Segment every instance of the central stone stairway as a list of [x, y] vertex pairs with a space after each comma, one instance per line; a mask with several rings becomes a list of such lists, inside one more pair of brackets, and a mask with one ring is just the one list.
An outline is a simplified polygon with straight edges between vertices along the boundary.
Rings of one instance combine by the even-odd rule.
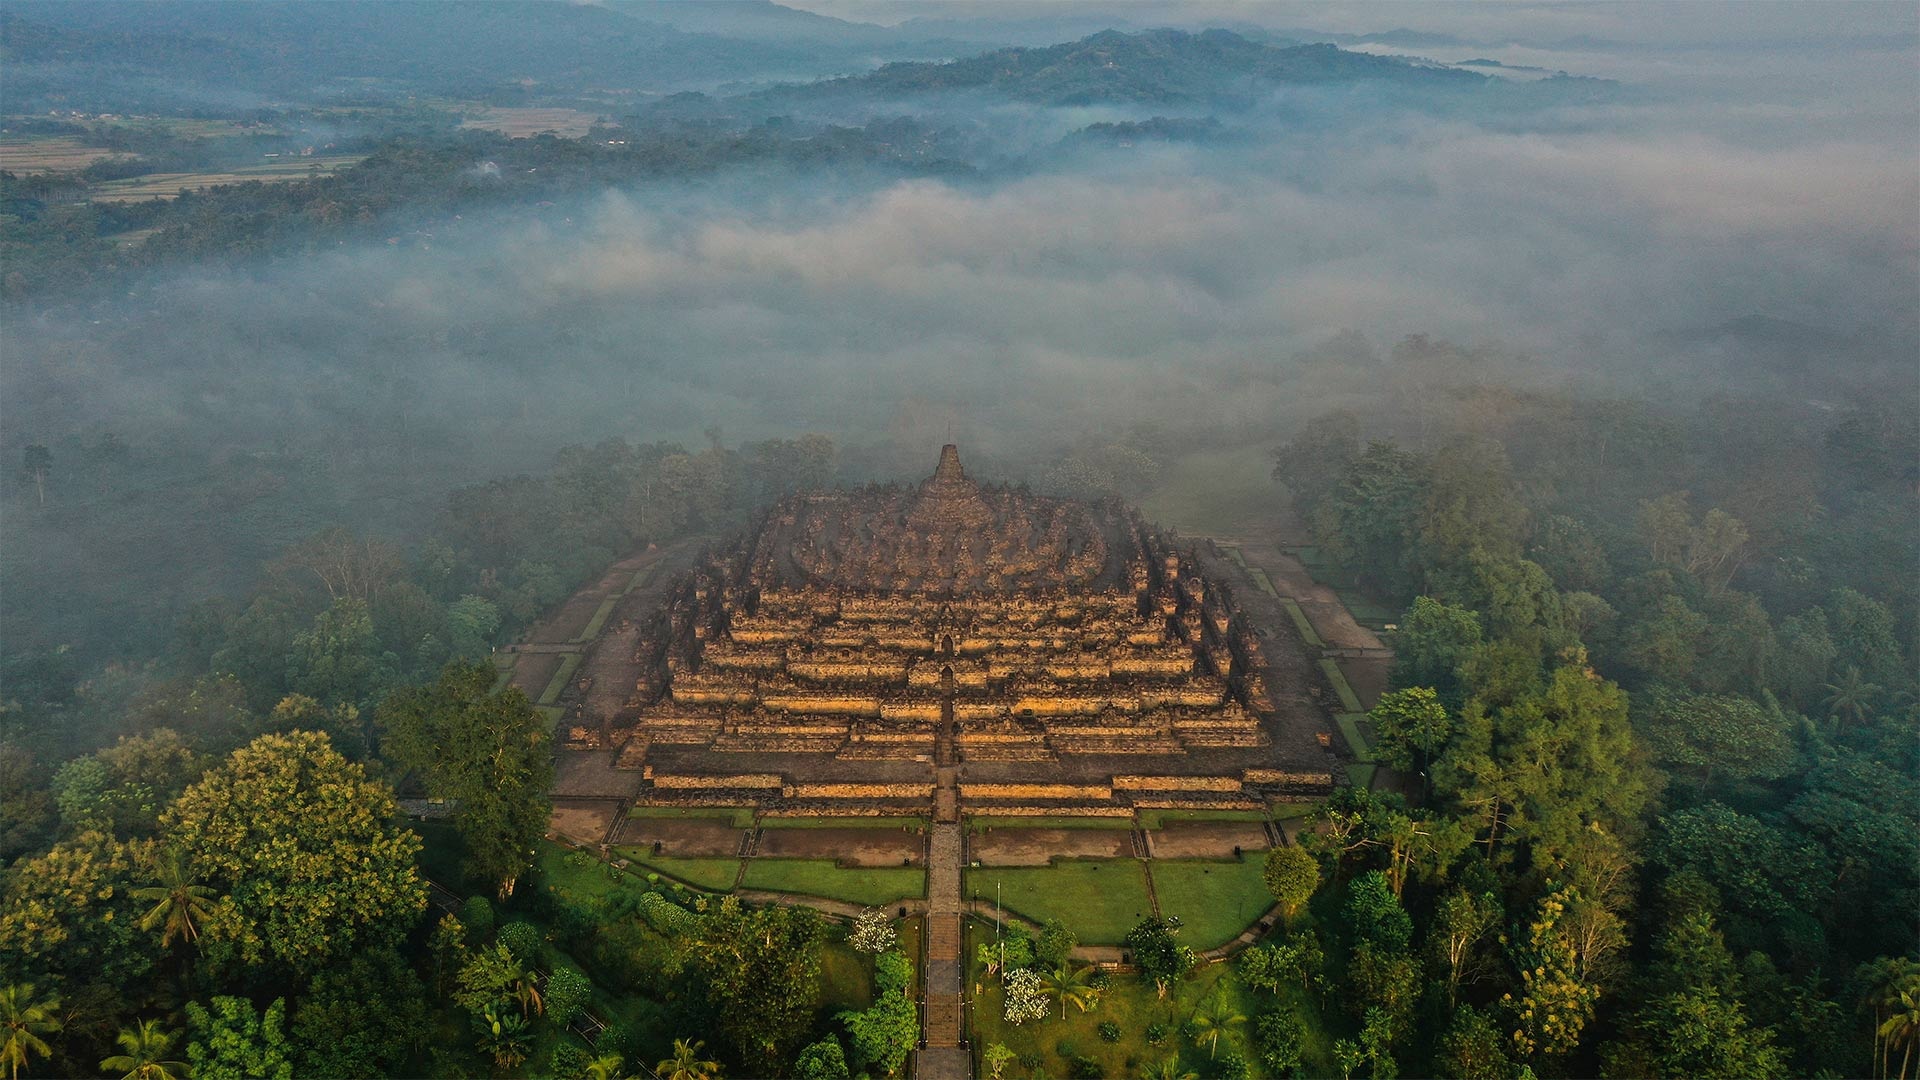
[[963, 1004], [961, 877], [964, 843], [959, 823], [946, 822], [933, 824], [929, 842], [928, 907], [924, 983], [923, 1046], [914, 1055], [913, 1071], [917, 1080], [967, 1080], [971, 1070], [971, 1055], [964, 1045], [965, 1025]]

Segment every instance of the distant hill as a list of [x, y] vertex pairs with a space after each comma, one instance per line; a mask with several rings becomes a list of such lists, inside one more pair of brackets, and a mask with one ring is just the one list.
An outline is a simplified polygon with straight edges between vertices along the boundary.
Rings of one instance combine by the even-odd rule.
[[866, 75], [770, 89], [754, 96], [760, 104], [791, 103], [798, 105], [875, 97], [891, 99], [956, 92], [983, 92], [1033, 104], [1059, 106], [1100, 104], [1195, 105], [1239, 96], [1271, 86], [1371, 81], [1434, 87], [1474, 87], [1488, 80], [1477, 73], [1350, 51], [1330, 45], [1273, 46], [1222, 29], [1196, 33], [1163, 29], [1130, 34], [1107, 30], [1067, 44], [1001, 49], [949, 62], [895, 62]]

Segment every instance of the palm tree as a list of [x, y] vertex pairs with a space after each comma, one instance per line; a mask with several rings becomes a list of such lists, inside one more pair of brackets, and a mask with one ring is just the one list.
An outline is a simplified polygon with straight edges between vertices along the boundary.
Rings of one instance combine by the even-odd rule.
[[1866, 681], [1859, 667], [1850, 665], [1840, 676], [1838, 682], [1824, 685], [1829, 692], [1824, 704], [1837, 725], [1843, 718], [1859, 725], [1873, 714], [1871, 700], [1882, 689], [1879, 685]]
[[1213, 1059], [1217, 1052], [1217, 1040], [1227, 1029], [1245, 1024], [1248, 1018], [1243, 1014], [1236, 1012], [1217, 989], [1193, 1018], [1195, 1030], [1195, 1045], [1205, 1044], [1209, 1046], [1209, 1059]]
[[59, 1030], [62, 1025], [56, 1014], [59, 1008], [59, 998], [36, 1000], [34, 984], [22, 983], [0, 987], [0, 1062], [9, 1066], [11, 1077], [16, 1080], [29, 1055], [50, 1056], [50, 1046], [39, 1036]]
[[178, 1080], [188, 1072], [185, 1062], [164, 1059], [176, 1036], [162, 1028], [157, 1020], [142, 1020], [136, 1029], [121, 1029], [115, 1041], [126, 1053], [109, 1057], [101, 1061], [101, 1069], [109, 1073], [122, 1073], [122, 1080]]
[[521, 1008], [523, 1016], [530, 1016], [544, 1013], [544, 1001], [539, 986], [539, 975], [533, 968], [519, 965], [508, 987]]
[[624, 1074], [621, 1070], [623, 1059], [621, 1055], [608, 1053], [588, 1062], [585, 1071], [586, 1080], [623, 1080]]
[[1093, 1007], [1098, 1002], [1099, 992], [1089, 984], [1091, 966], [1085, 966], [1075, 969], [1070, 964], [1064, 963], [1052, 971], [1041, 974], [1041, 985], [1044, 993], [1058, 998], [1062, 1008], [1062, 1019], [1066, 1018], [1066, 1006], [1070, 1002], [1083, 1012]]
[[171, 946], [176, 937], [189, 943], [197, 941], [199, 923], [204, 921], [212, 911], [216, 894], [212, 888], [194, 882], [183, 857], [178, 851], [169, 851], [156, 868], [154, 885], [133, 890], [130, 895], [137, 900], [154, 902], [155, 906], [140, 920], [139, 927], [146, 932], [160, 927], [162, 948]]
[[1197, 1073], [1181, 1070], [1178, 1054], [1167, 1057], [1144, 1073], [1144, 1080], [1198, 1080]]
[[718, 1080], [721, 1067], [717, 1061], [699, 1059], [699, 1055], [704, 1047], [704, 1040], [675, 1039], [673, 1056], [658, 1063], [654, 1069], [657, 1080]]
[[1905, 1044], [1899, 1080], [1906, 1080], [1916, 1037], [1920, 1035], [1920, 976], [1908, 979], [1895, 993], [1890, 993], [1885, 1003], [1893, 1012], [1877, 1029], [1877, 1033], [1883, 1040], [1888, 1053], [1893, 1047]]

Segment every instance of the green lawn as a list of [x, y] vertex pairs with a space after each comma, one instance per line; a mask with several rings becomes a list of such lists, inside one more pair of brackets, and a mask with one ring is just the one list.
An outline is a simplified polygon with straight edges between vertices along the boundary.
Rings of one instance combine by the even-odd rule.
[[637, 570], [622, 593], [629, 592], [635, 589], [644, 586], [651, 577], [655, 568], [653, 564]]
[[1114, 830], [1127, 831], [1135, 827], [1131, 817], [1050, 816], [1052, 815], [1011, 816], [968, 815], [967, 820], [969, 833], [979, 833], [995, 828], [1009, 829], [1036, 828]]
[[542, 692], [536, 704], [545, 706], [553, 704], [583, 660], [582, 654], [570, 653], [563, 656], [560, 666]]
[[606, 597], [599, 606], [583, 630], [571, 640], [575, 643], [583, 643], [591, 641], [602, 631], [620, 597], [617, 593]]
[[628, 817], [633, 818], [699, 819], [717, 818], [727, 820], [734, 828], [745, 829], [754, 825], [754, 811], [747, 808], [701, 807], [672, 807], [634, 806], [629, 809]]
[[1370, 762], [1356, 762], [1347, 764], [1347, 771], [1353, 786], [1362, 789], [1370, 789], [1373, 778], [1379, 766]]
[[621, 847], [614, 850], [621, 856], [631, 860], [641, 877], [650, 871], [704, 890], [714, 892], [727, 892], [733, 890], [741, 860], [736, 858], [700, 857], [677, 857], [651, 854], [650, 849]]
[[1179, 916], [1185, 926], [1181, 940], [1193, 948], [1203, 950], [1224, 945], [1256, 922], [1274, 903], [1263, 881], [1264, 856], [1246, 856], [1239, 860], [1153, 860], [1148, 864], [1162, 915]]
[[1340, 699], [1343, 708], [1349, 712], [1364, 712], [1362, 705], [1335, 661], [1331, 659], [1321, 659], [1319, 664]]
[[1279, 803], [1274, 806], [1272, 815], [1274, 820], [1279, 821], [1289, 820], [1308, 816], [1318, 809], [1321, 804], [1317, 801]]
[[754, 858], [748, 861], [742, 885], [746, 888], [814, 896], [871, 906], [887, 905], [903, 899], [924, 897], [926, 890], [926, 876], [923, 870], [907, 868], [842, 868], [829, 859]]
[[1324, 648], [1325, 644], [1297, 602], [1290, 598], [1283, 598], [1282, 603], [1303, 640], [1310, 648]]
[[1257, 568], [1253, 568], [1248, 571], [1258, 587], [1270, 596], [1278, 598], [1278, 594], [1264, 570]]
[[1129, 929], [1151, 914], [1142, 864], [1135, 859], [1056, 859], [1051, 866], [968, 869], [962, 883], [966, 896], [993, 903], [998, 885], [1000, 903], [1007, 909], [1038, 923], [1057, 917], [1074, 931], [1083, 945], [1117, 945]]
[[886, 829], [923, 829], [927, 823], [926, 818], [900, 816], [788, 817], [767, 815], [760, 818], [759, 826], [766, 829], [813, 829], [836, 828]]
[[1344, 712], [1336, 715], [1337, 723], [1356, 760], [1362, 762], [1374, 762], [1376, 758], [1369, 743], [1360, 727], [1361, 723], [1366, 719], [1366, 713]]
[[1143, 809], [1138, 812], [1142, 828], [1148, 830], [1159, 829], [1168, 823], [1185, 822], [1259, 822], [1267, 820], [1270, 816], [1266, 811], [1254, 810], [1162, 809]]

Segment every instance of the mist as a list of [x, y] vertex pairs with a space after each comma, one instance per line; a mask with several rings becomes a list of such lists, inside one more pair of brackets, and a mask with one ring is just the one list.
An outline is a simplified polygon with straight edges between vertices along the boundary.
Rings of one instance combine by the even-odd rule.
[[[735, 170], [692, 180], [612, 186], [535, 206], [515, 204], [393, 220], [382, 240], [263, 262], [162, 267], [109, 295], [36, 299], [10, 308], [4, 326], [7, 449], [113, 433], [143, 453], [311, 455], [345, 483], [373, 457], [404, 464], [404, 478], [340, 497], [370, 520], [405, 529], [455, 483], [540, 468], [558, 447], [612, 437], [689, 442], [823, 432], [852, 448], [865, 473], [914, 472], [948, 429], [1009, 478], [1036, 478], [1065, 445], [1152, 422], [1180, 449], [1272, 447], [1306, 417], [1367, 400], [1381, 375], [1356, 359], [1418, 334], [1473, 350], [1476, 381], [1680, 400], [1762, 388], [1825, 403], [1914, 393], [1920, 216], [1911, 49], [1876, 38], [1795, 46], [1751, 40], [1716, 51], [1680, 34], [1677, 42], [1452, 45], [1441, 60], [1484, 59], [1613, 81], [1589, 101], [1427, 100], [1373, 90], [1294, 88], [1263, 92], [1235, 109], [886, 102], [868, 114], [915, 114], [976, 150], [964, 175], [904, 177], [880, 171]], [[1214, 116], [1221, 131], [1205, 139], [1074, 141], [1086, 124], [1159, 115]], [[16, 594], [50, 585], [21, 557], [10, 577]], [[43, 527], [14, 556], [67, 542]], [[1359, 335], [1361, 353], [1324, 350]]]

